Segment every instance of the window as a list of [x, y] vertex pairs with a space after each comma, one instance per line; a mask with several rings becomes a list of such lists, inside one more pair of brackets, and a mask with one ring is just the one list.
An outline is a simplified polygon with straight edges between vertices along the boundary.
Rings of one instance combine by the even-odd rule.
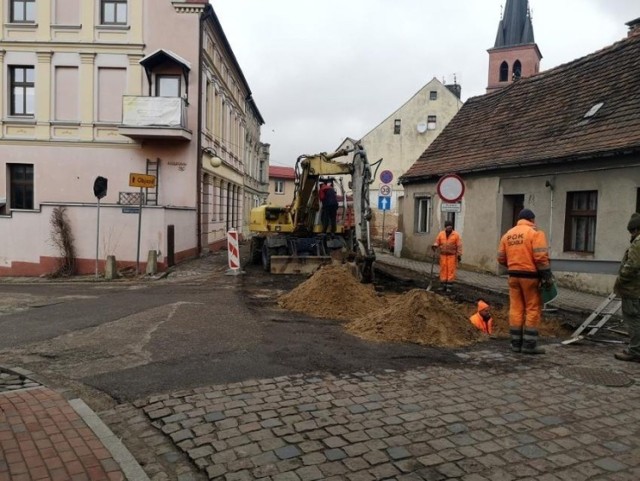
[[429, 115], [427, 119], [427, 129], [430, 130], [435, 130], [437, 125], [437, 119], [436, 115]]
[[55, 67], [54, 75], [55, 81], [55, 93], [54, 100], [55, 104], [54, 116], [55, 120], [64, 121], [75, 121], [79, 120], [79, 88], [78, 81], [79, 83], [78, 67]]
[[10, 189], [10, 209], [33, 209], [34, 203], [33, 164], [8, 164], [9, 169]]
[[10, 68], [10, 115], [30, 116], [34, 116], [35, 100], [35, 72], [33, 67], [14, 66]]
[[265, 165], [265, 161], [264, 160], [260, 160], [259, 165], [258, 179], [261, 183], [264, 182]]
[[595, 249], [596, 223], [597, 215], [597, 191], [584, 191], [580, 192], [568, 192], [565, 224], [564, 251], [588, 252], [594, 253]]
[[508, 79], [508, 70], [509, 68], [507, 62], [503, 62], [500, 66], [499, 77], [499, 81], [502, 82], [506, 82]]
[[430, 230], [431, 218], [430, 220], [431, 212], [431, 197], [418, 197], [415, 201], [415, 229], [417, 233], [428, 233]]
[[635, 212], [640, 212], [640, 188], [638, 188], [637, 191], [636, 208]]
[[127, 25], [127, 0], [101, 0], [101, 24], [106, 25]]
[[80, 15], [81, 11], [80, 4], [80, 0], [55, 0], [54, 25], [80, 25]]
[[176, 75], [156, 75], [156, 96], [161, 97], [180, 97], [180, 76]]
[[521, 63], [518, 59], [514, 62], [513, 69], [513, 80], [517, 80], [521, 78], [522, 74], [522, 68]]
[[125, 92], [126, 84], [126, 69], [114, 68], [98, 68], [98, 121], [111, 122], [120, 122], [122, 119], [122, 98]]
[[11, 22], [18, 23], [34, 23], [35, 21], [36, 11], [35, 0], [11, 0], [10, 7], [10, 16]]
[[284, 194], [284, 181], [282, 180], [275, 180], [275, 193], [278, 194]]
[[437, 100], [438, 95], [437, 91], [430, 91], [430, 100]]
[[394, 135], [396, 135], [400, 134], [401, 130], [401, 119], [395, 119], [394, 122]]

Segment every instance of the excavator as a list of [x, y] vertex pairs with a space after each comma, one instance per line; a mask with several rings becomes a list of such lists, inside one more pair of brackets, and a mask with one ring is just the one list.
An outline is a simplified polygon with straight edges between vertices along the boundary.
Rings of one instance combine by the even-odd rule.
[[[254, 263], [261, 263], [266, 271], [277, 274], [309, 274], [335, 259], [349, 264], [352, 272], [362, 283], [373, 283], [375, 254], [371, 242], [370, 222], [372, 217], [369, 201], [369, 189], [373, 180], [372, 169], [365, 151], [359, 144], [351, 149], [342, 149], [332, 153], [323, 153], [298, 156], [295, 167], [295, 185], [293, 201], [290, 206], [284, 207], [264, 205], [252, 209], [250, 214], [251, 248], [251, 258]], [[338, 196], [341, 201], [335, 234], [323, 234], [320, 218], [319, 186], [326, 181], [338, 182], [342, 195]], [[334, 159], [346, 156], [353, 152], [352, 162], [339, 162]], [[343, 181], [350, 178], [348, 185], [352, 193], [345, 192]]]

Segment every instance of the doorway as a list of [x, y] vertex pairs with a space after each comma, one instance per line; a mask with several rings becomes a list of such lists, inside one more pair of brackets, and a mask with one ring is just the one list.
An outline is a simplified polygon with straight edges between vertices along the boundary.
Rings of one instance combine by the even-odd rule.
[[525, 194], [516, 194], [514, 195], [504, 195], [503, 198], [502, 219], [501, 224], [501, 233], [504, 233], [512, 227], [516, 225], [520, 211], [524, 208]]

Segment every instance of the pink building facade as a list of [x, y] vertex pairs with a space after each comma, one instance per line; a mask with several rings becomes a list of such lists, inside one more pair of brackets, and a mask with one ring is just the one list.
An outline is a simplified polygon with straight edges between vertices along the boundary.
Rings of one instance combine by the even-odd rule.
[[[243, 74], [211, 6], [204, 0], [1, 0], [0, 11], [3, 21], [0, 42], [0, 109], [2, 113], [0, 150], [0, 276], [35, 276], [54, 272], [62, 254], [54, 247], [51, 219], [53, 210], [63, 206], [75, 241], [77, 273], [93, 273], [97, 255], [100, 271], [107, 256], [114, 255], [120, 266], [133, 265], [140, 258], [142, 270], [150, 249], [157, 252], [160, 269], [225, 244], [226, 232], [233, 228], [243, 233], [247, 208], [260, 204], [267, 194], [268, 147], [260, 143], [260, 126], [264, 123]], [[108, 179], [107, 195], [100, 201], [99, 236], [94, 180], [100, 176]], [[132, 172], [156, 177], [155, 187], [142, 189], [129, 185]], [[140, 242], [138, 251], [138, 223], [140, 219]], [[136, 211], [142, 198], [142, 214]]]

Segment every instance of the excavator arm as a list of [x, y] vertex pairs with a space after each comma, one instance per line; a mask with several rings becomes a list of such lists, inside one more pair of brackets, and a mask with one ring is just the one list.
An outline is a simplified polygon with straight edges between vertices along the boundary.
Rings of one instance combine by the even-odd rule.
[[[359, 145], [352, 149], [344, 149], [331, 153], [323, 153], [312, 155], [301, 155], [297, 160], [295, 168], [296, 173], [294, 199], [289, 209], [261, 206], [251, 211], [251, 230], [257, 235], [253, 258], [258, 259], [261, 255], [264, 268], [275, 273], [311, 273], [315, 266], [332, 261], [329, 253], [337, 249], [345, 252], [354, 269], [354, 274], [364, 283], [372, 282], [375, 256], [371, 243], [370, 222], [372, 217], [369, 202], [369, 192], [372, 181], [372, 171], [365, 152]], [[350, 186], [352, 191], [354, 224], [353, 228], [343, 229], [335, 237], [322, 235], [315, 221], [320, 208], [318, 185], [321, 177], [346, 176], [350, 178]], [[349, 162], [339, 162], [334, 159], [353, 153], [353, 160]]]

